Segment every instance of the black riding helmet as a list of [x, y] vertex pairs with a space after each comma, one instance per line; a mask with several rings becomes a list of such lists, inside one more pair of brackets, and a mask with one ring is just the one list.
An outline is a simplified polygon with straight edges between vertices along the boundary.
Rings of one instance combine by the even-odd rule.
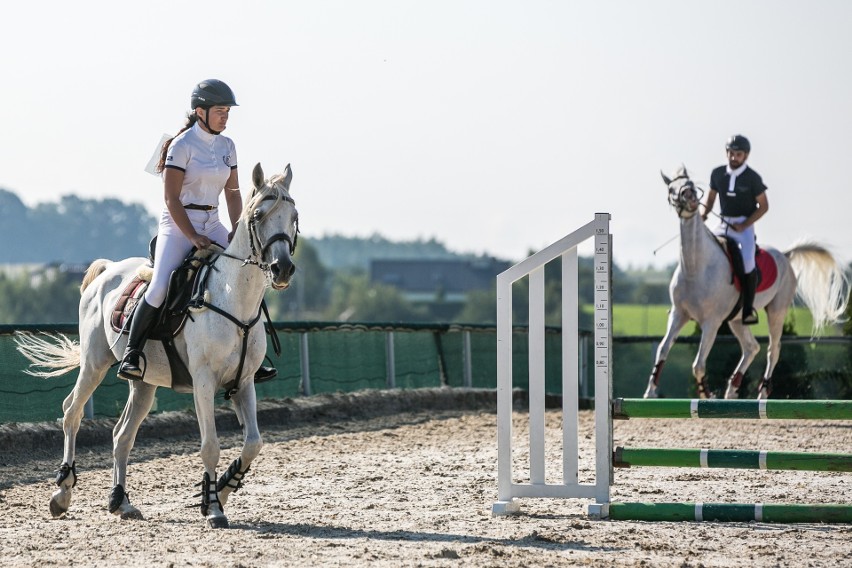
[[191, 100], [191, 107], [194, 111], [197, 107], [208, 108], [214, 106], [238, 106], [233, 92], [228, 85], [221, 81], [216, 79], [209, 79], [199, 83], [192, 91]]
[[739, 134], [732, 136], [727, 140], [726, 146], [726, 150], [742, 151], [748, 153], [750, 152], [750, 144], [749, 140], [745, 137]]

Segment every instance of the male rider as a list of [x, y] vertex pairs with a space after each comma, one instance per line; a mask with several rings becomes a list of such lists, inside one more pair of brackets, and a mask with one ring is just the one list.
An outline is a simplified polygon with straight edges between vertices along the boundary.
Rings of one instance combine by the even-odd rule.
[[766, 214], [769, 208], [765, 186], [760, 175], [746, 164], [750, 151], [750, 144], [747, 138], [738, 134], [729, 138], [726, 144], [728, 164], [716, 168], [711, 172], [710, 184], [703, 217], [705, 222], [714, 205], [718, 193], [720, 199], [721, 223], [713, 232], [718, 235], [723, 235], [737, 242], [741, 253], [745, 276], [743, 285], [743, 324], [750, 325], [758, 323], [758, 317], [753, 305], [757, 283], [757, 275], [755, 271], [756, 240], [753, 224]]

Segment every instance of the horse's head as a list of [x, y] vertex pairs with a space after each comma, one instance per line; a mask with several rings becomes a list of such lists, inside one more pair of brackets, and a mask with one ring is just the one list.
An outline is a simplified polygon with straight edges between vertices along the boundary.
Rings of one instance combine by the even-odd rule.
[[289, 286], [290, 278], [296, 270], [291, 256], [295, 253], [299, 230], [298, 214], [294, 200], [290, 197], [289, 190], [292, 174], [289, 163], [282, 172], [266, 180], [261, 166], [259, 162], [253, 170], [252, 177], [254, 187], [242, 215], [248, 228], [252, 252], [257, 255], [262, 266], [268, 270], [273, 288], [283, 289]]
[[679, 216], [684, 219], [693, 217], [698, 211], [703, 192], [690, 179], [686, 168], [682, 166], [676, 173], [675, 177], [671, 179], [661, 172], [662, 177], [668, 189], [668, 201], [676, 210]]

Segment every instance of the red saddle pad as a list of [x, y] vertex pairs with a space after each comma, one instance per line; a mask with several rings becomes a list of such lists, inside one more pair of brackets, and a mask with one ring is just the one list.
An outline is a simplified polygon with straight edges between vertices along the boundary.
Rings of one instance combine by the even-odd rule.
[[[776, 263], [774, 258], [770, 253], [763, 249], [759, 249], [756, 258], [756, 266], [759, 271], [761, 276], [756, 291], [761, 292], [772, 286], [776, 281], [778, 272]], [[735, 274], [734, 279], [734, 283], [737, 290], [741, 290], [741, 284], [739, 279]]]

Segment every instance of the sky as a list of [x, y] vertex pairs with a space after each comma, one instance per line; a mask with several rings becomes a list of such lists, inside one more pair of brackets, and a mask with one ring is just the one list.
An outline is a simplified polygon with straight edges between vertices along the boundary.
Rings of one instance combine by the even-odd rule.
[[141, 203], [156, 216], [163, 207], [162, 181], [143, 171], [163, 134], [175, 134], [183, 124], [194, 84], [215, 77], [230, 84], [238, 100], [225, 133], [236, 142], [243, 193], [251, 187], [251, 170], [259, 161], [269, 176], [290, 163], [304, 237], [381, 235], [392, 240], [437, 239], [452, 250], [518, 261], [592, 221], [596, 212], [610, 212], [614, 259], [621, 267], [665, 267], [678, 259], [678, 225], [659, 174], [685, 165], [697, 182], [707, 185], [711, 169], [725, 162], [724, 140], [739, 132], [753, 143], [749, 163], [768, 184], [769, 212], [756, 226], [759, 243], [784, 250], [803, 237], [825, 243], [844, 264], [852, 260], [849, 163], [852, 155], [852, 3], [845, 0], [636, 1], [448, 0], [280, 0], [268, 1], [18, 2], [4, 4], [0, 32], [0, 187], [16, 193], [29, 207], [71, 194]]

